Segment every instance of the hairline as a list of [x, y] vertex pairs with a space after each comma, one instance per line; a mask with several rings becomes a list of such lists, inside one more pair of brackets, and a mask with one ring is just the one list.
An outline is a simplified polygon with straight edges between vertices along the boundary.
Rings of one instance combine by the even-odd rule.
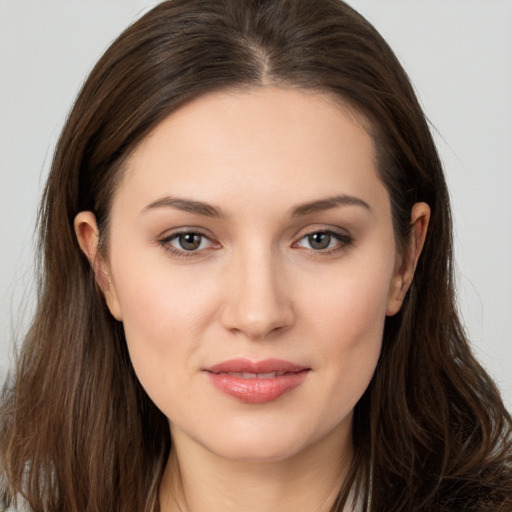
[[[343, 94], [339, 94], [326, 87], [307, 87], [293, 81], [273, 80], [266, 74], [259, 83], [244, 83], [228, 85], [199, 92], [179, 103], [164, 113], [135, 144], [116, 161], [112, 165], [110, 169], [112, 173], [112, 182], [106, 207], [106, 214], [99, 226], [99, 240], [98, 251], [108, 261], [111, 212], [114, 198], [130, 170], [131, 161], [141, 144], [154, 134], [158, 128], [166, 119], [193, 102], [208, 95], [223, 94], [250, 94], [255, 91], [271, 87], [287, 90], [295, 90], [304, 94], [310, 94], [323, 101], [328, 105], [336, 107], [364, 130], [372, 140], [373, 154], [373, 159], [378, 178], [385, 187], [391, 202], [391, 195], [382, 179], [381, 169], [382, 163], [380, 144], [380, 130], [375, 122], [365, 113], [363, 108], [352, 99]], [[400, 250], [399, 235], [394, 227], [395, 246]]]

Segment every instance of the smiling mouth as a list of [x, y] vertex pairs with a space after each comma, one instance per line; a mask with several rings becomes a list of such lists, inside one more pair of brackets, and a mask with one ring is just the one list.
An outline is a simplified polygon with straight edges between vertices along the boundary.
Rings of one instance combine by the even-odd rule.
[[274, 401], [301, 385], [312, 369], [281, 360], [268, 360], [253, 362], [243, 359], [237, 359], [224, 362], [204, 369], [215, 388], [225, 394], [242, 402], [253, 404], [261, 404]]

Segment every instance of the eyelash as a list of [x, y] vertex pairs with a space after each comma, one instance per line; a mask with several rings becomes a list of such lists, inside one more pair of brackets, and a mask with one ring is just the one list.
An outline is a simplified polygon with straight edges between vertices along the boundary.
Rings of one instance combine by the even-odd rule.
[[188, 251], [184, 249], [178, 249], [172, 246], [171, 243], [173, 240], [177, 239], [181, 236], [187, 235], [191, 235], [198, 236], [209, 241], [212, 245], [216, 245], [220, 246], [219, 242], [214, 242], [209, 236], [199, 230], [194, 229], [190, 230], [185, 230], [176, 232], [157, 241], [161, 245], [165, 251], [171, 254], [175, 257], [180, 258], [188, 258], [196, 256], [202, 253], [205, 249], [196, 250]]
[[[207, 235], [199, 230], [185, 230], [177, 232], [158, 240], [159, 245], [167, 252], [178, 258], [191, 258], [199, 255], [207, 249], [194, 250], [188, 251], [184, 249], [178, 249], [172, 246], [171, 242], [177, 239], [181, 236], [189, 235], [198, 236], [209, 241], [214, 246], [220, 247], [219, 243], [213, 240]], [[298, 243], [315, 235], [322, 234], [333, 238], [339, 242], [339, 246], [333, 248], [316, 250], [312, 248], [307, 249], [312, 251], [317, 256], [337, 253], [348, 247], [352, 246], [354, 241], [350, 235], [327, 229], [318, 229], [309, 232], [300, 237], [299, 240], [293, 243], [292, 247], [301, 248], [297, 246]]]
[[333, 239], [339, 242], [336, 247], [316, 250], [312, 248], [306, 250], [311, 250], [315, 256], [329, 255], [337, 253], [353, 245], [354, 241], [352, 237], [349, 234], [327, 229], [317, 229], [303, 235], [298, 241], [293, 244], [296, 247], [299, 242], [320, 234], [330, 236], [329, 246]]

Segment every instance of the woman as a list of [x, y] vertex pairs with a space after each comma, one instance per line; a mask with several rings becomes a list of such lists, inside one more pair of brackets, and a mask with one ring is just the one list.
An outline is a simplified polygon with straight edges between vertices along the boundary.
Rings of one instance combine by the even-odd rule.
[[511, 421], [491, 380], [472, 357], [457, 317], [453, 297], [449, 203], [441, 166], [427, 125], [408, 80], [388, 46], [366, 21], [340, 1], [175, 0], [163, 3], [126, 30], [106, 52], [83, 87], [59, 141], [41, 208], [42, 267], [38, 310], [21, 353], [16, 378], [2, 400], [1, 467], [4, 505], [25, 506], [30, 510], [120, 511], [229, 510], [506, 511], [512, 506]]

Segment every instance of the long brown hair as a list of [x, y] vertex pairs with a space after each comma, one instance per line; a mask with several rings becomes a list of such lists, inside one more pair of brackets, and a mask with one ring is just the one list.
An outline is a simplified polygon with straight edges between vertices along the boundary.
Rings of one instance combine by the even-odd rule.
[[451, 224], [449, 200], [440, 162], [425, 118], [407, 77], [388, 45], [370, 24], [340, 0], [170, 0], [159, 5], [127, 29], [107, 50], [83, 86], [60, 137], [40, 210], [40, 247], [38, 308], [20, 353], [15, 374], [6, 384], [0, 404], [0, 505], [26, 503], [32, 511], [123, 512], [158, 511], [158, 486], [172, 446], [167, 421], [139, 385], [128, 356], [122, 325], [110, 316], [91, 267], [79, 249], [73, 230], [74, 215], [86, 209], [95, 213], [103, 240], [107, 240], [110, 204], [126, 160], [149, 132], [176, 108], [207, 92], [228, 88], [262, 87], [266, 84], [322, 91], [340, 98], [366, 118], [377, 149], [379, 174], [390, 195], [397, 246], [404, 248], [409, 236], [411, 207], [417, 201], [426, 201], [433, 210], [426, 242], [413, 283], [400, 313], [386, 321], [381, 358], [370, 386], [355, 408], [353, 435], [355, 454], [351, 469], [332, 511], [341, 511], [352, 485], [365, 497], [371, 511], [411, 512], [453, 510], [491, 512], [512, 510], [512, 422], [490, 378], [472, 356], [456, 312], [453, 287]]

